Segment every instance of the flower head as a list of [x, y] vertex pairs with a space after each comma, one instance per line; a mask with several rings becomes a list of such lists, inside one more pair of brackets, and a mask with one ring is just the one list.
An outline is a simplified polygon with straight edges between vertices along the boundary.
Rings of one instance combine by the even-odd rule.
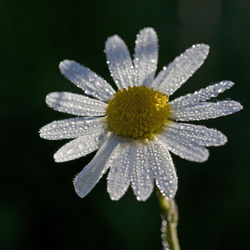
[[106, 114], [106, 121], [109, 129], [119, 136], [128, 137], [136, 139], [144, 139], [152, 137], [156, 133], [162, 129], [164, 125], [168, 122], [169, 112], [169, 106], [167, 102], [167, 96], [162, 93], [149, 88], [145, 86], [139, 86], [141, 87], [134, 86], [127, 89], [118, 90], [114, 97], [108, 103]]
[[137, 36], [133, 62], [124, 41], [116, 35], [108, 38], [105, 47], [108, 67], [118, 88], [117, 92], [102, 78], [90, 70], [71, 60], [63, 60], [59, 66], [62, 74], [91, 97], [65, 92], [50, 93], [46, 98], [47, 105], [58, 111], [74, 115], [78, 117], [53, 122], [41, 128], [40, 137], [51, 140], [66, 139], [73, 139], [57, 151], [54, 155], [55, 162], [64, 162], [79, 158], [97, 150], [96, 154], [90, 162], [76, 177], [74, 181], [75, 190], [80, 197], [86, 196], [108, 170], [108, 189], [111, 199], [116, 200], [120, 199], [131, 185], [137, 200], [146, 200], [150, 195], [154, 186], [154, 181], [163, 195], [168, 198], [173, 198], [177, 189], [177, 178], [175, 168], [169, 151], [185, 159], [196, 162], [202, 162], [207, 160], [209, 153], [206, 147], [224, 145], [228, 139], [220, 131], [202, 126], [181, 122], [210, 119], [231, 114], [242, 109], [240, 103], [231, 100], [212, 102], [207, 101], [233, 86], [232, 81], [223, 81], [187, 95], [169, 101], [171, 95], [202, 65], [208, 54], [209, 46], [202, 44], [193, 45], [166, 67], [155, 77], [158, 58], [158, 40], [155, 31], [151, 28], [144, 28]]

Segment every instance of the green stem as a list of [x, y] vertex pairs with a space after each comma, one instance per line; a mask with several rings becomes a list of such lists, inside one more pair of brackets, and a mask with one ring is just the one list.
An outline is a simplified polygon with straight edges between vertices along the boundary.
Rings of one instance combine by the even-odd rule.
[[175, 199], [167, 199], [161, 194], [159, 190], [158, 191], [158, 197], [162, 215], [162, 240], [164, 248], [164, 249], [175, 250], [180, 250], [180, 248], [178, 238], [177, 231], [178, 213], [176, 204], [174, 200]]

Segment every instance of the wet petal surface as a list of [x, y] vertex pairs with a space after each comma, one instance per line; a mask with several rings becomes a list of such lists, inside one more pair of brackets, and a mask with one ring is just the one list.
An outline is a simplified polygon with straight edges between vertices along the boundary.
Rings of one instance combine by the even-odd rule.
[[209, 51], [209, 46], [204, 44], [197, 44], [188, 49], [171, 63], [160, 72], [151, 86], [152, 87], [168, 95], [172, 95], [177, 89], [181, 87], [182, 84], [186, 82], [203, 63], [207, 56]]
[[133, 163], [131, 179], [133, 191], [138, 201], [145, 201], [151, 194], [153, 190], [154, 184], [153, 174], [151, 166], [148, 160], [148, 145], [142, 142], [134, 143], [133, 142], [132, 147], [133, 147], [131, 153], [133, 156], [132, 158], [134, 159]]
[[122, 39], [119, 36], [115, 35], [107, 39], [105, 46], [105, 50], [108, 66], [111, 74], [115, 82], [119, 89], [126, 88], [129, 86], [133, 86], [134, 84], [134, 69], [130, 55], [130, 54], [126, 45]]
[[104, 143], [90, 162], [90, 163], [86, 165], [80, 173], [75, 177], [74, 182], [74, 186], [77, 194], [82, 198], [86, 196], [94, 187], [100, 179], [106, 172], [108, 169], [108, 165], [105, 164], [109, 157], [111, 153], [119, 142], [119, 141], [116, 136], [110, 135], [109, 134]]
[[87, 97], [82, 95], [65, 92], [52, 92], [46, 96], [46, 101], [47, 105], [57, 111], [74, 115], [81, 116], [104, 116], [106, 111], [107, 104], [105, 103], [92, 98]]
[[191, 138], [182, 136], [182, 135], [170, 132], [172, 131], [165, 131], [167, 132], [161, 134], [157, 137], [164, 145], [168, 150], [182, 158], [190, 161], [199, 162], [203, 162], [207, 160], [209, 155], [209, 151], [203, 146], [199, 145], [193, 141], [192, 140]]
[[104, 118], [103, 118], [76, 117], [78, 118], [72, 118], [63, 120], [55, 121], [46, 125], [40, 129], [40, 136], [45, 139], [51, 140], [70, 139], [79, 137], [85, 134], [88, 134], [94, 131], [98, 130], [103, 129], [105, 123]]
[[145, 28], [141, 30], [137, 36], [135, 49], [134, 58], [135, 76], [135, 82], [136, 86], [145, 85], [145, 86], [149, 86], [152, 84], [157, 66], [158, 58], [158, 40], [156, 32], [151, 28]]
[[219, 131], [215, 129], [208, 128], [204, 126], [184, 123], [176, 123], [172, 122], [174, 123], [169, 123], [164, 132], [162, 133], [167, 133], [172, 135], [172, 137], [182, 137], [184, 141], [186, 139], [191, 141], [194, 143], [204, 146], [219, 146], [224, 145], [227, 141], [227, 137]]
[[182, 106], [188, 106], [199, 103], [199, 102], [203, 102], [212, 98], [218, 97], [217, 96], [221, 93], [230, 88], [234, 85], [234, 83], [230, 81], [222, 81], [222, 82], [212, 85], [209, 86], [203, 89], [198, 90], [200, 91], [195, 91], [194, 93], [185, 95], [175, 99], [172, 101], [168, 103]]
[[108, 184], [107, 189], [111, 199], [114, 200], [118, 200], [124, 195], [128, 188], [130, 184], [130, 180], [131, 170], [133, 162], [133, 160], [131, 157], [131, 143], [129, 142], [120, 142], [116, 147], [110, 156], [106, 164], [109, 169], [110, 167], [109, 173], [107, 178], [108, 182]]
[[103, 141], [104, 137], [105, 137], [104, 130], [101, 129], [101, 130], [93, 132], [93, 133], [82, 136], [69, 142], [63, 146], [54, 154], [54, 158], [56, 162], [64, 162], [76, 159], [84, 156], [98, 149]]
[[217, 118], [217, 117], [229, 115], [238, 111], [239, 111], [243, 108], [241, 104], [235, 101], [221, 101], [217, 102], [203, 102], [189, 106], [170, 105], [171, 109], [171, 113], [170, 118], [177, 121], [191, 121], [211, 119]]
[[150, 141], [148, 153], [148, 161], [152, 168], [154, 176], [156, 180], [156, 184], [162, 194], [167, 198], [172, 198], [174, 197], [177, 190], [178, 180], [177, 182], [177, 177], [173, 162], [170, 154], [168, 151], [158, 139], [155, 139]]
[[61, 72], [64, 76], [78, 87], [84, 90], [87, 95], [90, 95], [100, 100], [105, 101], [107, 102], [115, 93], [114, 89], [102, 78], [88, 68], [83, 66], [76, 62], [71, 60], [65, 60], [60, 63], [59, 67]]

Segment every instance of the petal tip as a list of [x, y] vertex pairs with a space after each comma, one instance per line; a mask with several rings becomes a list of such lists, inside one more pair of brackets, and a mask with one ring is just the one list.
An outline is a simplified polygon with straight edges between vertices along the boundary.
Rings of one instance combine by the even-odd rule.
[[65, 158], [65, 157], [62, 153], [60, 149], [57, 151], [56, 150], [56, 154], [55, 152], [53, 156], [55, 162], [58, 163], [69, 161], [71, 160], [67, 158]]
[[201, 43], [196, 45], [201, 47], [205, 50], [209, 51], [210, 47], [210, 46], [204, 43]]
[[229, 106], [230, 104], [232, 108], [232, 113], [238, 112], [239, 111], [243, 109], [243, 105], [240, 105], [242, 104], [236, 101], [228, 101], [230, 102]]
[[235, 83], [229, 80], [226, 80], [222, 82], [224, 83], [229, 87], [227, 88], [231, 88]]
[[153, 27], [146, 27], [142, 29], [139, 31], [139, 33], [144, 32], [150, 32], [155, 34], [156, 32]]
[[112, 196], [109, 194], [111, 200], [113, 201], [117, 201], [122, 197], [116, 196]]
[[238, 105], [239, 111], [243, 109], [243, 105], [241, 105], [238, 101]]
[[65, 66], [67, 66], [70, 62], [70, 60], [66, 59], [65, 59], [59, 63], [59, 69], [61, 70], [65, 68]]
[[41, 127], [38, 132], [39, 136], [44, 139], [46, 139], [45, 136], [45, 128], [44, 130], [45, 127], [46, 126], [42, 127]]
[[144, 202], [150, 197], [136, 197], [137, 201]]
[[67, 59], [65, 59], [59, 63], [59, 68], [60, 72], [64, 75], [67, 70], [69, 70], [70, 66], [74, 64], [79, 64], [75, 62], [75, 61]]
[[45, 98], [45, 100], [46, 104], [50, 107], [53, 107], [54, 101], [55, 99], [59, 98], [60, 94], [59, 92], [53, 92], [49, 93]]
[[201, 159], [196, 162], [202, 163], [208, 160], [210, 154], [208, 150], [207, 149], [205, 156], [204, 154], [202, 158], [199, 158]]
[[140, 192], [135, 193], [135, 192], [134, 190], [134, 194], [136, 197], [137, 201], [142, 201], [143, 202], [147, 200], [150, 196], [153, 190], [153, 187], [150, 192], [145, 192], [147, 193], [143, 194]]
[[195, 44], [191, 47], [194, 48], [197, 50], [199, 50], [200, 53], [203, 53], [205, 58], [206, 58], [209, 52], [210, 46], [206, 44], [201, 43], [199, 44]]
[[221, 146], [227, 143], [228, 141], [227, 135], [226, 137], [223, 133], [221, 139], [221, 145], [220, 143]]
[[78, 182], [78, 178], [79, 174], [77, 174], [73, 180], [73, 184], [76, 194], [81, 198], [83, 198], [87, 195], [83, 192], [81, 192], [83, 191], [79, 189]]
[[113, 35], [107, 38], [106, 42], [105, 43], [105, 47], [108, 46], [106, 45], [112, 41], [121, 41], [121, 38], [116, 34]]
[[53, 155], [53, 157], [55, 162], [58, 163], [63, 161], [61, 160], [60, 159], [57, 152]]

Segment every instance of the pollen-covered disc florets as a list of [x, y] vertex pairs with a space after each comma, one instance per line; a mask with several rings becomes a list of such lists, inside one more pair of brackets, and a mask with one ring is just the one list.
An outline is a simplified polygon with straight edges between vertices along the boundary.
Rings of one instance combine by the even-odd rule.
[[106, 112], [107, 118], [107, 122], [109, 129], [118, 135], [137, 139], [150, 138], [156, 133], [160, 131], [165, 124], [169, 121], [168, 118], [170, 113], [169, 109], [169, 105], [167, 104], [168, 96], [151, 88], [144, 86], [139, 87], [135, 86], [127, 89], [118, 90], [113, 99], [108, 102], [108, 106]]

